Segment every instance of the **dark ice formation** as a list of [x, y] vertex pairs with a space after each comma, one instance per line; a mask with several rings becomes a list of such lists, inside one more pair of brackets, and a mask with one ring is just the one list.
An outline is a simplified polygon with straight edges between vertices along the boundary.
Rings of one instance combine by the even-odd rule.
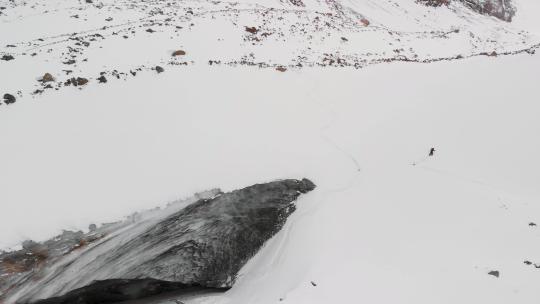
[[227, 193], [222, 193], [218, 190], [206, 192], [190, 200], [174, 204], [162, 210], [158, 209], [130, 216], [126, 221], [93, 227], [89, 233], [70, 232], [43, 243], [26, 242], [20, 251], [0, 254], [0, 303], [78, 303], [82, 304], [99, 303], [108, 303], [141, 298], [169, 291], [204, 289], [227, 289], [233, 286], [239, 270], [260, 249], [263, 244], [283, 227], [287, 218], [295, 209], [293, 202], [302, 194], [312, 190], [316, 187], [310, 180], [284, 180], [255, 185]]

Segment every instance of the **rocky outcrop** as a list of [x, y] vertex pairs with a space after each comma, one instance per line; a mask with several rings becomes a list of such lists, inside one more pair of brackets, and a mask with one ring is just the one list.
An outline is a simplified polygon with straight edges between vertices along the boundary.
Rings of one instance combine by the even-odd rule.
[[[75, 233], [63, 239], [75, 240], [62, 247], [62, 251], [50, 252], [55, 246], [28, 242], [22, 252], [9, 253], [0, 256], [0, 288], [3, 284], [5, 303], [73, 303], [73, 299], [77, 299], [77, 303], [107, 303], [109, 293], [112, 299], [125, 290], [146, 290], [136, 286], [147, 286], [150, 291], [125, 295], [125, 300], [151, 295], [151, 291], [161, 288], [179, 290], [197, 288], [230, 288], [234, 284], [238, 271], [259, 249], [265, 242], [281, 229], [287, 218], [295, 209], [293, 202], [302, 194], [312, 190], [316, 187], [310, 180], [285, 180], [255, 185], [228, 193], [214, 192], [185, 206], [153, 211], [149, 214], [137, 214], [113, 228], [102, 226], [87, 234]], [[29, 265], [22, 263], [27, 258], [29, 252], [35, 257]], [[15, 267], [6, 268], [5, 265], [18, 265], [19, 261], [24, 266], [19, 269]], [[97, 295], [106, 297], [97, 302], [93, 301]], [[91, 234], [92, 240], [86, 240]]]
[[489, 15], [493, 16], [505, 21], [511, 22], [516, 13], [516, 9], [511, 0], [458, 0], [468, 7], [482, 14]]
[[511, 0], [417, 0], [417, 2], [430, 6], [436, 6], [449, 5], [452, 1], [456, 1], [464, 4], [464, 5], [477, 12], [486, 15], [490, 15], [505, 21], [511, 22], [516, 12], [516, 9]]

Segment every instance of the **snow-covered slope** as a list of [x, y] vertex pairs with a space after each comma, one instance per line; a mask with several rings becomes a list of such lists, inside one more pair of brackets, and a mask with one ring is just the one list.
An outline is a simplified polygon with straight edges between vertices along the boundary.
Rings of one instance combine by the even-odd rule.
[[[25, 97], [73, 85], [67, 80], [80, 77], [98, 84], [100, 75], [110, 79], [127, 79], [160, 66], [167, 68], [181, 68], [186, 65], [253, 65], [263, 67], [348, 66], [359, 68], [370, 64], [393, 61], [428, 61], [459, 58], [483, 54], [496, 54], [525, 51], [539, 42], [526, 32], [494, 17], [481, 15], [457, 2], [452, 2], [450, 6], [432, 7], [419, 4], [412, 0], [398, 1], [353, 0], [335, 1], [310, 0], [304, 1], [255, 0], [234, 2], [204, 0], [198, 1], [180, 1], [132, 0], [120, 1], [106, 0], [93, 2], [60, 0], [43, 1], [29, 0], [8, 1], [0, 17], [0, 57], [13, 56], [12, 60], [0, 62], [3, 72], [0, 78], [4, 90]], [[37, 82], [48, 72], [57, 82]], [[176, 51], [181, 51], [178, 56], [170, 56]]]
[[[0, 61], [2, 91], [22, 90], [22, 98], [14, 104], [0, 106], [0, 244], [11, 246], [26, 238], [45, 239], [63, 228], [82, 228], [94, 221], [107, 222], [139, 209], [152, 207], [215, 186], [227, 191], [257, 182], [302, 176], [310, 177], [319, 187], [298, 201], [298, 210], [275, 238], [245, 267], [235, 287], [225, 294], [191, 298], [186, 303], [244, 304], [287, 303], [539, 303], [540, 292], [540, 229], [540, 189], [538, 77], [540, 55], [527, 53], [505, 57], [479, 57], [425, 64], [403, 62], [385, 63], [362, 69], [331, 67], [293, 68], [292, 51], [313, 49], [307, 62], [323, 63], [321, 53], [355, 54], [371, 63], [378, 58], [394, 58], [392, 48], [410, 48], [422, 59], [525, 48], [536, 43], [533, 33], [540, 29], [535, 1], [519, 1], [514, 25], [454, 7], [427, 8], [406, 0], [338, 2], [371, 21], [368, 27], [323, 30], [316, 45], [306, 46], [307, 35], [288, 33], [288, 41], [251, 41], [243, 26], [262, 27], [264, 17], [242, 13], [254, 3], [238, 3], [239, 13], [226, 9], [223, 14], [236, 20], [236, 26], [217, 13], [198, 20], [189, 32], [184, 24], [180, 40], [168, 39], [174, 27], [152, 26], [157, 32], [148, 34], [144, 26], [126, 40], [121, 32], [85, 49], [71, 75], [97, 77], [100, 70], [128, 71], [138, 66], [162, 65], [166, 72], [142, 71], [127, 81], [110, 80], [106, 85], [93, 80], [82, 90], [71, 87], [30, 97], [36, 78], [47, 71], [63, 81], [64, 77], [58, 64], [67, 42], [53, 44], [34, 57], [15, 54], [15, 61]], [[6, 21], [0, 28], [2, 41], [29, 41], [55, 31], [36, 26], [25, 28]], [[207, 65], [211, 58], [233, 63], [254, 52], [253, 62], [288, 66], [286, 73], [249, 66]], [[47, 20], [35, 23], [59, 26], [55, 34], [85, 30], [84, 24], [66, 17], [64, 25]], [[136, 9], [117, 11], [110, 9], [118, 23], [148, 16]], [[171, 51], [183, 48], [188, 54], [172, 62], [188, 62], [188, 66], [169, 65]], [[443, 31], [459, 26], [460, 31], [439, 39], [431, 31]], [[95, 8], [96, 29], [110, 12]], [[8, 11], [0, 20], [28, 20]], [[306, 7], [332, 10], [323, 3], [306, 3]], [[217, 37], [238, 40], [219, 45]], [[436, 148], [435, 157], [426, 156], [432, 146]], [[400, 36], [390, 35], [387, 29], [401, 32]], [[258, 5], [279, 7], [273, 2]], [[90, 15], [94, 7], [80, 12]], [[195, 1], [188, 4], [196, 13]], [[75, 12], [60, 9], [67, 16]], [[499, 277], [487, 274], [498, 270]]]

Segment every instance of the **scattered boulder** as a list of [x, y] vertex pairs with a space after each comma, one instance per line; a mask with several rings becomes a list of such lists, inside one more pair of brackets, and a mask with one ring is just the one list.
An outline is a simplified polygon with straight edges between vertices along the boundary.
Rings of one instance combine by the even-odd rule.
[[314, 282], [312, 281], [311, 281], [311, 285], [315, 287], [318, 285]]
[[529, 225], [530, 227], [534, 227], [538, 225], [537, 224], [533, 222], [530, 222]]
[[67, 80], [65, 83], [66, 86], [72, 85], [75, 86], [79, 86], [86, 85], [89, 81], [88, 79], [80, 77], [75, 78], [75, 77], [72, 78]]
[[155, 69], [158, 74], [164, 72], [164, 68], [163, 68], [160, 66], [156, 66]]
[[6, 93], [5, 95], [4, 93], [3, 100], [4, 98], [4, 103], [9, 104], [15, 103], [16, 101], [16, 97], [13, 95]]
[[149, 28], [145, 31], [149, 33], [154, 33], [155, 31], [153, 29]]
[[79, 77], [78, 76], [76, 80], [78, 86], [83, 85], [84, 85], [88, 83], [88, 79]]
[[0, 61], [1, 60], [7, 61], [14, 60], [14, 57], [11, 55], [2, 55], [4, 56], [0, 57]]
[[95, 224], [90, 224], [89, 227], [89, 231], [92, 232], [97, 230], [97, 225]]
[[370, 25], [370, 21], [365, 18], [362, 18], [360, 21], [363, 25], [367, 27], [368, 26]]
[[284, 72], [287, 71], [287, 68], [286, 68], [282, 66], [278, 67], [275, 69], [280, 72]]
[[101, 75], [98, 79], [97, 77], [98, 82], [101, 83], [107, 83], [107, 80], [105, 76]]
[[499, 278], [500, 274], [500, 272], [496, 270], [488, 272], [488, 276], [489, 275]]
[[55, 79], [50, 73], [46, 73], [42, 76], [41, 81], [45, 83], [48, 82], [54, 82], [55, 80]]
[[172, 56], [176, 57], [177, 56], [181, 56], [186, 55], [186, 52], [182, 50], [178, 50], [174, 52], [173, 51]]
[[256, 34], [258, 31], [259, 30], [255, 27], [250, 27], [246, 26], [245, 28], [245, 32], [246, 31], [252, 34]]

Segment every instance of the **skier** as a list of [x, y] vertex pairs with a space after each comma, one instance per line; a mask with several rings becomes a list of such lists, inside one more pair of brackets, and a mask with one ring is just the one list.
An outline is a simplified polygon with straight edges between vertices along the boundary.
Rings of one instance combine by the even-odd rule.
[[430, 158], [432, 156], [434, 156], [435, 150], [436, 149], [432, 147], [430, 150], [429, 154]]

